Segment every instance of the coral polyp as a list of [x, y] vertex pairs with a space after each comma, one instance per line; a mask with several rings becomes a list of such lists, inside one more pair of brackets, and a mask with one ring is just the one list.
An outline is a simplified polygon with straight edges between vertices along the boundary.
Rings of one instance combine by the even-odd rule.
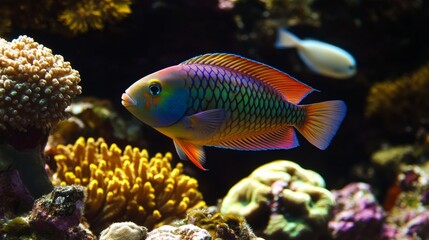
[[61, 120], [65, 119], [67, 115], [64, 110], [69, 105], [76, 95], [81, 94], [81, 88], [78, 84], [80, 81], [80, 76], [78, 72], [71, 67], [70, 62], [65, 61], [61, 55], [53, 55], [52, 50], [34, 41], [33, 37], [21, 36], [10, 42], [0, 38], [0, 128], [4, 129], [9, 126], [20, 131], [25, 131], [28, 127], [33, 126], [40, 129], [47, 129]]

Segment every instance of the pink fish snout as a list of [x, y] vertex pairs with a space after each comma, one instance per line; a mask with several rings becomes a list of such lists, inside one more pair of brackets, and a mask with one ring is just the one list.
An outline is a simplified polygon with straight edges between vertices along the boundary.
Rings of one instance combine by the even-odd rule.
[[136, 101], [130, 97], [128, 93], [123, 93], [121, 97], [122, 101], [122, 105], [125, 107], [134, 106], [136, 105]]

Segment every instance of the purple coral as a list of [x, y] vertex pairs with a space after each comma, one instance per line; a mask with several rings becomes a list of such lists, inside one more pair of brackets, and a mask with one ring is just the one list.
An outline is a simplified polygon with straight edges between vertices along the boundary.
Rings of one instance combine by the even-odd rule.
[[401, 192], [395, 200], [395, 204], [393, 208], [390, 212], [386, 220], [386, 224], [383, 229], [383, 239], [429, 239], [429, 212], [426, 205], [428, 201], [429, 185], [429, 179], [427, 174], [422, 167], [414, 165], [409, 165], [407, 166], [403, 166], [398, 176], [397, 183], [401, 188]]
[[92, 239], [93, 235], [88, 231], [80, 226], [80, 223], [82, 218], [85, 198], [83, 186], [72, 185], [72, 186], [57, 187], [49, 194], [43, 196], [36, 200], [32, 210], [29, 216], [29, 222], [31, 226], [36, 232], [42, 236], [54, 236], [58, 239]]
[[384, 213], [382, 208], [378, 203], [372, 193], [370, 185], [363, 183], [352, 183], [341, 189], [332, 191], [336, 200], [336, 204], [333, 209], [333, 216], [329, 224], [329, 230], [335, 239], [379, 239], [380, 237], [384, 219]]
[[415, 209], [409, 208], [405, 208], [401, 210], [396, 212], [395, 212], [389, 216], [389, 223], [384, 226], [383, 230], [382, 239], [429, 239], [429, 211], [425, 210], [418, 211]]

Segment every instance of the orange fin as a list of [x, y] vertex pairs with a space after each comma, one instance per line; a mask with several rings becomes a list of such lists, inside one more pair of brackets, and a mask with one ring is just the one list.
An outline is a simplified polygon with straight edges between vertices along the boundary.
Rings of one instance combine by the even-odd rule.
[[219, 146], [227, 148], [242, 150], [258, 150], [281, 149], [288, 149], [293, 148], [299, 146], [299, 144], [295, 132], [293, 128], [289, 126], [272, 131], [253, 134], [251, 136], [238, 139], [222, 141]]
[[194, 163], [197, 167], [203, 170], [209, 170], [205, 168], [204, 169], [203, 165], [205, 162], [205, 155], [203, 147], [195, 145], [184, 140], [178, 139], [174, 139], [174, 142], [176, 150], [178, 154], [181, 159], [187, 159]]
[[318, 103], [306, 105], [301, 105], [305, 110], [307, 115], [304, 123], [296, 126], [299, 132], [311, 143], [318, 148], [323, 150], [327, 148], [338, 129], [345, 116], [346, 112], [346, 104], [342, 101], [336, 100], [334, 101], [329, 101]]
[[218, 131], [221, 126], [225, 121], [227, 117], [227, 113], [225, 109], [218, 108], [220, 109], [213, 109], [200, 112], [190, 116], [183, 119], [189, 130], [194, 138], [202, 139], [207, 138], [211, 136]]
[[206, 54], [195, 57], [181, 63], [182, 65], [197, 64], [211, 65], [221, 67], [228, 68], [245, 74], [262, 81], [275, 89], [284, 96], [287, 101], [297, 105], [301, 100], [315, 89], [301, 82], [281, 71], [259, 62], [242, 57], [237, 55], [221, 53], [214, 53], [212, 54]]

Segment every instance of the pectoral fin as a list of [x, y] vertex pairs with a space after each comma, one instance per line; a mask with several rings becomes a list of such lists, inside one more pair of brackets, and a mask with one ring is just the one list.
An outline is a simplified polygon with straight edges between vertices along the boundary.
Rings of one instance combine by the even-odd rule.
[[202, 146], [198, 146], [181, 139], [174, 139], [174, 142], [176, 150], [178, 154], [181, 159], [187, 159], [191, 161], [199, 168], [203, 170], [208, 170], [202, 166], [205, 162], [205, 155], [204, 150]]
[[188, 117], [184, 118], [185, 124], [187, 128], [193, 135], [192, 137], [196, 139], [202, 139], [207, 138], [211, 136], [218, 131], [221, 126], [225, 121], [227, 117], [227, 113], [225, 109], [219, 109], [212, 109], [197, 113]]

